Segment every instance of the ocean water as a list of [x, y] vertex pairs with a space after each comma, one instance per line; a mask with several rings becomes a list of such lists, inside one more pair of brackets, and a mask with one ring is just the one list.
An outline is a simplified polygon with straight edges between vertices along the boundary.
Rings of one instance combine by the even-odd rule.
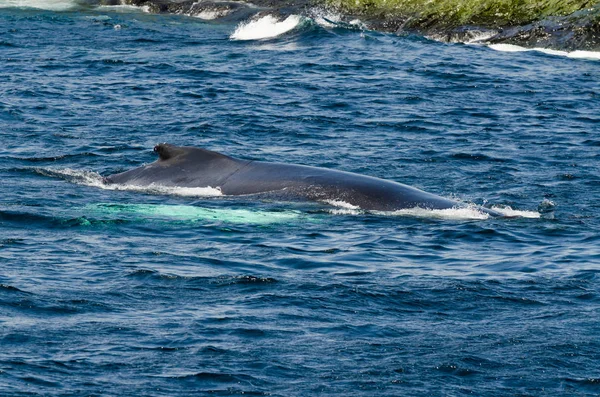
[[[322, 396], [600, 395], [600, 64], [595, 53], [571, 54], [463, 44], [445, 44], [421, 37], [388, 35], [371, 31], [358, 21], [342, 26], [331, 16], [263, 16], [243, 21], [172, 15], [153, 15], [136, 8], [80, 6], [64, 1], [6, 1], [0, 7], [0, 178], [0, 395], [107, 395], [124, 396], [225, 395]], [[291, 203], [222, 196], [217, 189], [175, 189], [104, 185], [101, 177], [155, 161], [152, 146], [158, 142], [203, 147], [240, 158], [321, 166], [386, 178], [469, 203], [498, 208], [515, 218], [489, 219], [475, 210], [426, 211], [417, 209], [388, 213], [369, 213], [342, 203]]]

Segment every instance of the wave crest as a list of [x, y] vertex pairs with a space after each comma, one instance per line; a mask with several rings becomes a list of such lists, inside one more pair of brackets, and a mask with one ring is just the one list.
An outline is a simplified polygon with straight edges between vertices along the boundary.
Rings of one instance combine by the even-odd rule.
[[63, 11], [68, 10], [77, 6], [77, 2], [72, 0], [2, 0], [0, 3], [0, 8], [31, 8], [47, 10], [52, 11]]
[[489, 47], [494, 50], [502, 52], [527, 52], [532, 51], [541, 52], [549, 55], [562, 56], [570, 58], [585, 59], [589, 59], [600, 60], [600, 52], [579, 50], [570, 52], [537, 47], [535, 48], [527, 48], [520, 46], [512, 44], [490, 44]]
[[240, 23], [230, 37], [233, 40], [258, 40], [272, 38], [282, 35], [294, 29], [302, 22], [303, 18], [297, 15], [290, 15], [285, 20], [281, 21], [272, 15], [266, 15], [252, 20]]

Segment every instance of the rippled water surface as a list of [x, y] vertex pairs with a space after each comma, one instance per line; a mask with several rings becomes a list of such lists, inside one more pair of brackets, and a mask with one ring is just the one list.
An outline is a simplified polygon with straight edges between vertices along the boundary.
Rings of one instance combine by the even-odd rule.
[[[600, 393], [600, 237], [600, 114], [600, 62], [537, 52], [499, 52], [483, 46], [440, 43], [417, 37], [398, 37], [361, 29], [359, 23], [345, 28], [301, 17], [249, 26], [236, 21], [209, 21], [178, 15], [151, 15], [135, 9], [86, 7], [59, 11], [0, 7], [0, 177], [0, 395], [238, 395], [527, 395], [596, 395]], [[406, 183], [443, 196], [497, 208], [519, 217], [490, 220], [474, 211], [438, 213], [417, 210], [393, 214], [372, 214], [338, 205], [260, 201], [185, 190], [140, 190], [104, 186], [100, 177], [155, 161], [152, 146], [159, 142], [204, 147], [239, 158], [305, 164], [361, 173]]]

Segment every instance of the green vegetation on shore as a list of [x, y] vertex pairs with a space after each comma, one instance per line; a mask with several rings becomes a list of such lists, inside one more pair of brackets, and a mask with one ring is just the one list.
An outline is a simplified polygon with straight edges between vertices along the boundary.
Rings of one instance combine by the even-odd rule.
[[434, 27], [450, 28], [468, 25], [475, 25], [493, 28], [497, 27], [523, 25], [551, 16], [565, 16], [597, 4], [599, 0], [326, 0], [329, 6], [340, 10], [345, 13], [377, 18], [390, 19], [405, 21], [407, 28], [426, 29]]

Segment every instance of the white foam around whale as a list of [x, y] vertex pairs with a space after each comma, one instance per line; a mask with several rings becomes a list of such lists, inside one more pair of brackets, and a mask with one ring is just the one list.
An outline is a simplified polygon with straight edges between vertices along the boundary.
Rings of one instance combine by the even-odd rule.
[[540, 52], [551, 55], [569, 57], [567, 58], [590, 59], [600, 60], [600, 52], [588, 51], [581, 51], [581, 50], [569, 52], [549, 49], [543, 48], [527, 48], [516, 45], [510, 44], [492, 44], [488, 46], [488, 47], [494, 50], [504, 52], [526, 52], [533, 51]]
[[[473, 205], [461, 208], [437, 209], [426, 209], [418, 207], [393, 211], [366, 211], [357, 206], [351, 204], [340, 200], [326, 200], [324, 202], [335, 207], [328, 212], [335, 215], [358, 215], [368, 213], [384, 216], [401, 216], [434, 219], [459, 220], [483, 220], [491, 218], [489, 214], [479, 211], [477, 207]], [[492, 209], [508, 217], [535, 218], [540, 218], [541, 214], [536, 211], [530, 211], [514, 210], [510, 207], [492, 207]]]
[[376, 211], [375, 213], [379, 215], [394, 216], [401, 216], [421, 218], [434, 219], [457, 220], [484, 220], [490, 218], [490, 215], [482, 212], [473, 206], [472, 207], [441, 209], [425, 209], [417, 207], [408, 209], [404, 209], [388, 212], [384, 212]]
[[496, 211], [501, 213], [506, 216], [511, 217], [533, 218], [534, 219], [541, 218], [542, 214], [536, 211], [519, 210], [515, 210], [510, 207], [502, 207], [492, 206], [492, 209]]
[[[493, 218], [489, 214], [479, 211], [476, 206], [462, 207], [464, 208], [437, 209], [433, 210], [420, 208], [405, 209], [389, 212], [382, 212], [376, 211], [377, 214], [391, 216], [404, 216], [421, 218], [455, 220], [483, 220]], [[528, 211], [514, 210], [509, 207], [504, 208], [496, 207], [492, 207], [492, 209], [508, 217], [535, 218], [540, 218], [541, 214], [535, 211]]]
[[295, 15], [288, 16], [285, 20], [281, 21], [271, 15], [267, 15], [262, 17], [245, 22], [240, 23], [230, 37], [233, 40], [258, 40], [277, 37], [294, 29], [302, 22], [302, 17]]
[[223, 195], [219, 187], [214, 188], [209, 186], [205, 187], [196, 187], [192, 188], [188, 187], [169, 187], [152, 184], [148, 186], [125, 185], [117, 184], [103, 184], [97, 187], [109, 190], [113, 190], [134, 191], [153, 194], [171, 195], [189, 197], [208, 197], [221, 196]]
[[70, 9], [77, 6], [77, 4], [75, 1], [65, 0], [0, 0], [0, 8], [29, 8], [42, 9], [52, 11], [62, 11]]
[[[102, 175], [95, 172], [66, 168], [62, 169], [50, 168], [34, 168], [36, 172], [43, 175], [62, 178], [74, 183], [108, 190], [131, 191], [153, 194], [174, 195], [188, 197], [205, 197], [224, 196], [219, 187], [204, 187], [198, 188], [176, 187], [168, 187], [157, 185], [144, 186], [113, 184], [105, 184]], [[358, 215], [369, 213], [384, 216], [401, 216], [434, 219], [459, 220], [481, 220], [490, 219], [489, 215], [478, 210], [476, 206], [435, 210], [419, 208], [415, 208], [392, 211], [366, 211], [356, 206], [341, 200], [327, 200], [323, 202], [335, 207], [327, 212], [336, 215]], [[541, 214], [536, 211], [515, 210], [510, 207], [492, 207], [492, 209], [508, 217], [535, 218], [540, 218]]]
[[351, 204], [340, 200], [325, 200], [324, 203], [328, 204], [335, 207], [334, 209], [330, 209], [329, 212], [336, 215], [357, 215], [365, 212], [359, 207]]
[[60, 177], [78, 184], [95, 187], [108, 190], [133, 191], [154, 194], [172, 195], [190, 197], [210, 197], [223, 195], [219, 187], [197, 187], [193, 188], [187, 187], [169, 187], [152, 184], [149, 186], [142, 186], [118, 184], [105, 184], [102, 176], [95, 172], [90, 171], [76, 170], [67, 168], [63, 169], [46, 169], [38, 168], [37, 172], [44, 175]]

